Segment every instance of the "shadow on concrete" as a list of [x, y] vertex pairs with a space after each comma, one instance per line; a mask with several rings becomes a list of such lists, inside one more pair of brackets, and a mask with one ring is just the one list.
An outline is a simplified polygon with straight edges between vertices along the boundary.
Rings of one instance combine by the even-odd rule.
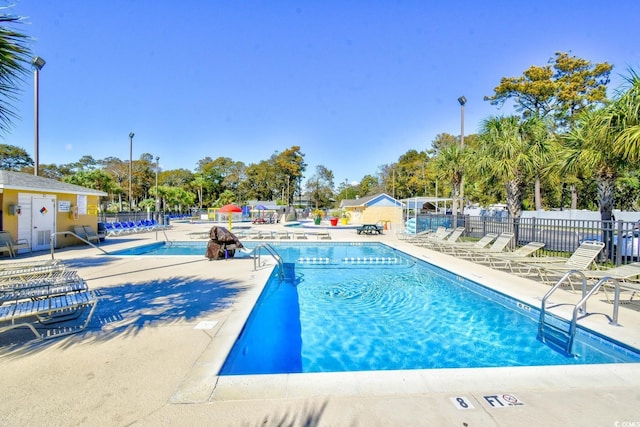
[[[234, 281], [210, 279], [201, 279], [185, 276], [178, 275], [146, 281], [97, 289], [100, 298], [97, 307], [90, 322], [84, 331], [63, 339], [62, 345], [66, 347], [87, 342], [106, 341], [122, 335], [135, 335], [145, 327], [167, 325], [182, 321], [188, 321], [230, 306], [236, 296], [244, 290]], [[25, 328], [19, 328], [0, 334], [0, 357], [18, 357], [25, 354], [46, 349], [54, 345], [60, 345], [61, 339], [56, 339], [41, 341], [35, 340], [32, 332]], [[77, 319], [69, 322], [84, 322], [84, 315]], [[80, 258], [69, 265], [83, 262]], [[95, 258], [86, 262], [95, 263]], [[175, 268], [176, 264], [166, 265]]]
[[[269, 426], [292, 427], [304, 426], [305, 427], [312, 427], [321, 425], [321, 418], [329, 402], [323, 401], [321, 404], [313, 405], [318, 407], [308, 407], [306, 406], [300, 411], [288, 413], [286, 412], [282, 414], [276, 413], [272, 415], [266, 414], [262, 421], [262, 425]], [[257, 425], [254, 423], [250, 423], [244, 422], [239, 425], [246, 426], [250, 426]]]

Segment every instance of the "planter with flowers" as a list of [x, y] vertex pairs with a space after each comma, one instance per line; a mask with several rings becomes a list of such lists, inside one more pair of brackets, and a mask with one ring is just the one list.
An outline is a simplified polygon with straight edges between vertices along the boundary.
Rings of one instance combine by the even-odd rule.
[[323, 217], [324, 217], [324, 211], [323, 211], [319, 209], [314, 209], [316, 210], [312, 211], [312, 217], [313, 215], [315, 225], [320, 225], [321, 222]]

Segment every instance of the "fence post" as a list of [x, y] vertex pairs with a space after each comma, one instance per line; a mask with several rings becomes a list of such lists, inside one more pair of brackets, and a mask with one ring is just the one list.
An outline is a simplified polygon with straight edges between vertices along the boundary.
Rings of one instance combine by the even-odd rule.
[[531, 234], [529, 240], [530, 241], [535, 241], [537, 221], [537, 217], [532, 217], [531, 226]]
[[[618, 246], [617, 244], [618, 249], [614, 255], [615, 257], [615, 265], [618, 266], [622, 264], [622, 250], [620, 249], [622, 242], [622, 237], [624, 233], [623, 226], [623, 221], [618, 219], [617, 223], [616, 238], [617, 243], [618, 241]], [[613, 250], [613, 243], [612, 245], [612, 252]]]

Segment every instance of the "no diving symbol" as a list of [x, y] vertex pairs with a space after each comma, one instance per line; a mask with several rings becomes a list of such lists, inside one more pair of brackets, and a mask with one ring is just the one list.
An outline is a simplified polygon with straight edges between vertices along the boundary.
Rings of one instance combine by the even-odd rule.
[[494, 395], [489, 395], [483, 396], [486, 402], [493, 408], [499, 408], [519, 406], [524, 406], [524, 403], [518, 399], [515, 395], [509, 394], [498, 394]]
[[505, 401], [513, 405], [517, 404], [518, 403], [518, 399], [514, 396], [509, 394], [503, 394], [502, 397]]

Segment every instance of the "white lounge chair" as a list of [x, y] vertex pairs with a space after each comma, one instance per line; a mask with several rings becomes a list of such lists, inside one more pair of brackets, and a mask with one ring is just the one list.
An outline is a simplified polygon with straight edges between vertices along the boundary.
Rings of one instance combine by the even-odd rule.
[[[636, 294], [640, 293], [640, 262], [632, 262], [634, 263], [625, 264], [605, 270], [593, 270], [583, 271], [583, 273], [587, 279], [591, 279], [597, 281], [606, 277], [609, 277], [618, 281], [621, 290], [631, 292], [630, 302]], [[615, 282], [605, 282], [602, 287], [603, 291], [608, 302], [611, 302], [608, 292], [608, 288], [615, 288]]]
[[467, 229], [464, 227], [458, 227], [440, 240], [436, 240], [434, 239], [429, 242], [427, 246], [439, 251], [446, 252], [451, 248], [453, 248], [460, 243], [459, 239], [465, 231]]
[[512, 252], [494, 253], [484, 254], [484, 257], [475, 261], [481, 264], [487, 265], [494, 269], [507, 270], [513, 273], [513, 264], [521, 263], [530, 260], [536, 252], [545, 246], [545, 243], [539, 242], [530, 242], [525, 245], [518, 248]]
[[495, 233], [488, 233], [475, 242], [458, 242], [454, 244], [440, 247], [445, 252], [449, 252], [455, 254], [469, 250], [486, 248], [490, 244], [499, 236]]
[[[578, 247], [570, 257], [563, 262], [548, 262], [540, 261], [545, 258], [533, 259], [527, 260], [527, 263], [517, 264], [518, 274], [528, 278], [539, 278], [542, 282], [551, 283], [558, 279], [566, 273], [572, 270], [576, 270], [585, 273], [595, 262], [596, 258], [604, 246], [604, 242], [592, 241], [585, 241]], [[569, 278], [569, 284], [573, 290], [573, 285]]]
[[489, 247], [475, 248], [468, 248], [462, 250], [456, 249], [456, 256], [462, 258], [468, 259], [475, 262], [487, 255], [504, 253], [514, 238], [514, 233], [508, 232], [503, 232], [497, 237]]
[[425, 234], [409, 240], [409, 242], [418, 246], [426, 247], [431, 246], [434, 242], [438, 242], [442, 241], [450, 235], [454, 230], [449, 229], [440, 226], [433, 232]]

